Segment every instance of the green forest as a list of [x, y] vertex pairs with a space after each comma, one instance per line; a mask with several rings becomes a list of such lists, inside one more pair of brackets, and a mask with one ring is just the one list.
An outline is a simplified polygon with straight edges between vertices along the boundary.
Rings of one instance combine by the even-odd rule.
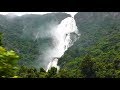
[[[41, 25], [45, 24], [45, 27], [50, 23], [53, 21], [59, 23], [65, 18], [69, 16], [68, 14], [63, 14], [65, 13], [59, 14], [49, 14], [41, 16], [37, 15], [27, 15], [23, 16], [20, 18], [15, 18], [15, 20], [11, 21], [9, 20], [3, 15], [0, 16], [0, 70], [0, 78], [120, 78], [120, 13], [118, 12], [78, 12], [75, 16], [75, 20], [79, 31], [81, 34], [80, 38], [75, 42], [73, 46], [70, 47], [60, 59], [59, 58], [58, 65], [60, 66], [60, 70], [58, 71], [57, 72], [57, 68], [53, 67], [47, 72], [41, 64], [37, 66], [36, 67], [36, 63], [41, 63], [36, 60], [39, 56], [39, 55], [43, 53], [43, 50], [45, 50], [45, 46], [48, 48], [51, 41], [52, 40], [48, 38], [46, 39], [42, 39], [34, 40], [34, 39], [33, 37], [32, 39], [33, 31], [32, 30], [39, 26], [36, 25]], [[23, 33], [22, 29], [23, 31], [24, 26], [30, 28], [24, 29], [27, 31]], [[39, 50], [41, 51], [38, 51], [38, 46], [40, 47]], [[48, 42], [49, 43], [47, 46], [46, 42]], [[31, 30], [27, 34], [28, 30]], [[36, 30], [35, 32], [37, 32], [37, 28]], [[29, 22], [31, 23], [26, 23]]]

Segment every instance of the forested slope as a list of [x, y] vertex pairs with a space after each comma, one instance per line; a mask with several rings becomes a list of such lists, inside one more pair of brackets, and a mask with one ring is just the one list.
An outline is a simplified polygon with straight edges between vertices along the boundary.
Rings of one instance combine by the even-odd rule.
[[59, 65], [60, 65], [62, 69], [66, 69], [70, 70], [70, 72], [78, 71], [79, 73], [80, 71], [83, 76], [81, 77], [119, 77], [120, 67], [120, 13], [104, 12], [93, 12], [95, 13], [89, 12], [79, 12], [75, 17], [76, 21], [79, 31], [81, 34], [80, 38], [76, 42], [73, 46], [69, 48], [69, 49], [59, 61]]

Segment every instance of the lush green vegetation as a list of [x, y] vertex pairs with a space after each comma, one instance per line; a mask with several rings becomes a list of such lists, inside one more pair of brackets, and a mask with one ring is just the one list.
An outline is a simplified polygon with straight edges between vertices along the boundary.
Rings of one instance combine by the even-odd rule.
[[[59, 65], [61, 65], [61, 68], [71, 70], [78, 70], [79, 68], [81, 75], [82, 73], [83, 77], [89, 78], [93, 77], [102, 78], [117, 78], [119, 77], [120, 67], [120, 26], [120, 14], [118, 13], [115, 14], [118, 16], [114, 17], [113, 14], [115, 13], [88, 13], [94, 15], [90, 17], [87, 12], [85, 13], [78, 13], [78, 15], [76, 15], [76, 22], [77, 20], [78, 29], [80, 30], [81, 34], [81, 36], [79, 40], [70, 48], [69, 49], [59, 61]], [[80, 18], [81, 16], [83, 20], [81, 21], [80, 22], [78, 18]], [[104, 16], [107, 15], [107, 17]], [[95, 16], [96, 14], [96, 18]]]
[[[40, 68], [32, 67], [28, 67], [28, 63], [30, 66], [34, 63], [33, 62], [42, 51], [43, 46], [47, 44], [42, 44], [42, 43], [46, 42], [50, 42], [50, 40], [48, 39], [39, 39], [36, 41], [32, 40], [34, 39], [29, 38], [29, 40], [24, 37], [21, 37], [21, 32], [23, 36], [23, 34], [19, 28], [23, 28], [21, 26], [17, 26], [22, 22], [18, 22], [16, 25], [15, 23], [16, 27], [10, 26], [14, 24], [8, 25], [10, 27], [6, 29], [4, 28], [6, 27], [0, 26], [0, 29], [5, 37], [2, 40], [1, 34], [0, 37], [0, 77], [23, 78], [120, 78], [120, 13], [115, 13], [107, 12], [102, 13], [98, 12], [99, 13], [85, 12], [81, 12], [83, 13], [78, 13], [75, 17], [76, 22], [79, 30], [81, 34], [80, 38], [76, 41], [74, 45], [67, 50], [64, 55], [64, 56], [59, 59], [59, 64], [61, 68], [57, 73], [57, 69], [53, 67], [47, 73], [42, 67], [38, 66]], [[38, 52], [38, 45], [40, 45], [41, 43], [41, 48], [40, 49], [41, 51]], [[12, 34], [12, 28], [16, 33]], [[17, 62], [21, 60], [23, 62], [19, 62], [20, 64]], [[8, 23], [6, 20], [6, 24], [11, 24], [9, 23]], [[18, 54], [14, 53], [15, 50]], [[28, 19], [24, 18], [29, 21], [28, 17]], [[31, 23], [29, 26], [34, 23]], [[3, 42], [4, 44], [1, 43]], [[12, 49], [14, 50], [9, 50]]]
[[[18, 64], [17, 64], [19, 57], [16, 53], [12, 50], [9, 51], [5, 49], [2, 45], [2, 43], [0, 43], [0, 77], [8, 78], [11, 77], [11, 78], [14, 77], [19, 77], [15, 75], [17, 75], [18, 68]], [[0, 34], [0, 39], [1, 41], [2, 34]]]
[[[47, 72], [42, 68], [39, 69], [41, 70], [37, 70], [37, 69], [33, 67], [34, 68], [29, 68], [25, 66], [18, 67], [16, 62], [18, 61], [18, 55], [16, 55], [14, 51], [8, 51], [3, 47], [1, 45], [0, 50], [0, 76], [3, 77], [12, 77], [16, 76], [20, 78], [91, 78], [95, 77], [104, 78], [119, 78], [120, 76], [120, 41], [119, 43], [120, 37], [120, 33], [114, 31], [114, 33], [112, 33], [103, 37], [94, 45], [89, 48], [86, 48], [88, 55], [79, 57], [76, 58], [65, 64], [64, 68], [60, 69], [60, 70], [57, 74], [57, 69], [53, 67], [52, 69]], [[17, 70], [17, 74], [16, 72]]]

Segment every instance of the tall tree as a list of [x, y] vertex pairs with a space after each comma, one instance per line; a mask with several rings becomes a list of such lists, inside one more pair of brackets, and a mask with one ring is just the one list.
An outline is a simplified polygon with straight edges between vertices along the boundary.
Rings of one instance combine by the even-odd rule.
[[84, 77], [88, 78], [92, 78], [95, 77], [95, 72], [93, 67], [94, 65], [94, 63], [90, 55], [86, 55], [81, 63], [80, 67], [81, 71], [81, 72], [84, 76]]

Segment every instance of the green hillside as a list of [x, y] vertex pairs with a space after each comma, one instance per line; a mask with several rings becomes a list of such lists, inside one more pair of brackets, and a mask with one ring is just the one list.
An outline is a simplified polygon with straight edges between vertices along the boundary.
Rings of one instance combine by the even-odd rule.
[[119, 77], [120, 68], [119, 64], [120, 66], [120, 13], [113, 13], [107, 12], [109, 13], [99, 12], [93, 12], [95, 13], [89, 12], [81, 12], [77, 14], [76, 14], [75, 18], [79, 31], [81, 34], [80, 38], [76, 42], [73, 46], [69, 48], [69, 49], [59, 61], [59, 64], [63, 70], [64, 69], [70, 70], [70, 72], [78, 71], [79, 72], [84, 76], [81, 77], [100, 77], [105, 78], [103, 77], [110, 78], [108, 77], [112, 78]]

